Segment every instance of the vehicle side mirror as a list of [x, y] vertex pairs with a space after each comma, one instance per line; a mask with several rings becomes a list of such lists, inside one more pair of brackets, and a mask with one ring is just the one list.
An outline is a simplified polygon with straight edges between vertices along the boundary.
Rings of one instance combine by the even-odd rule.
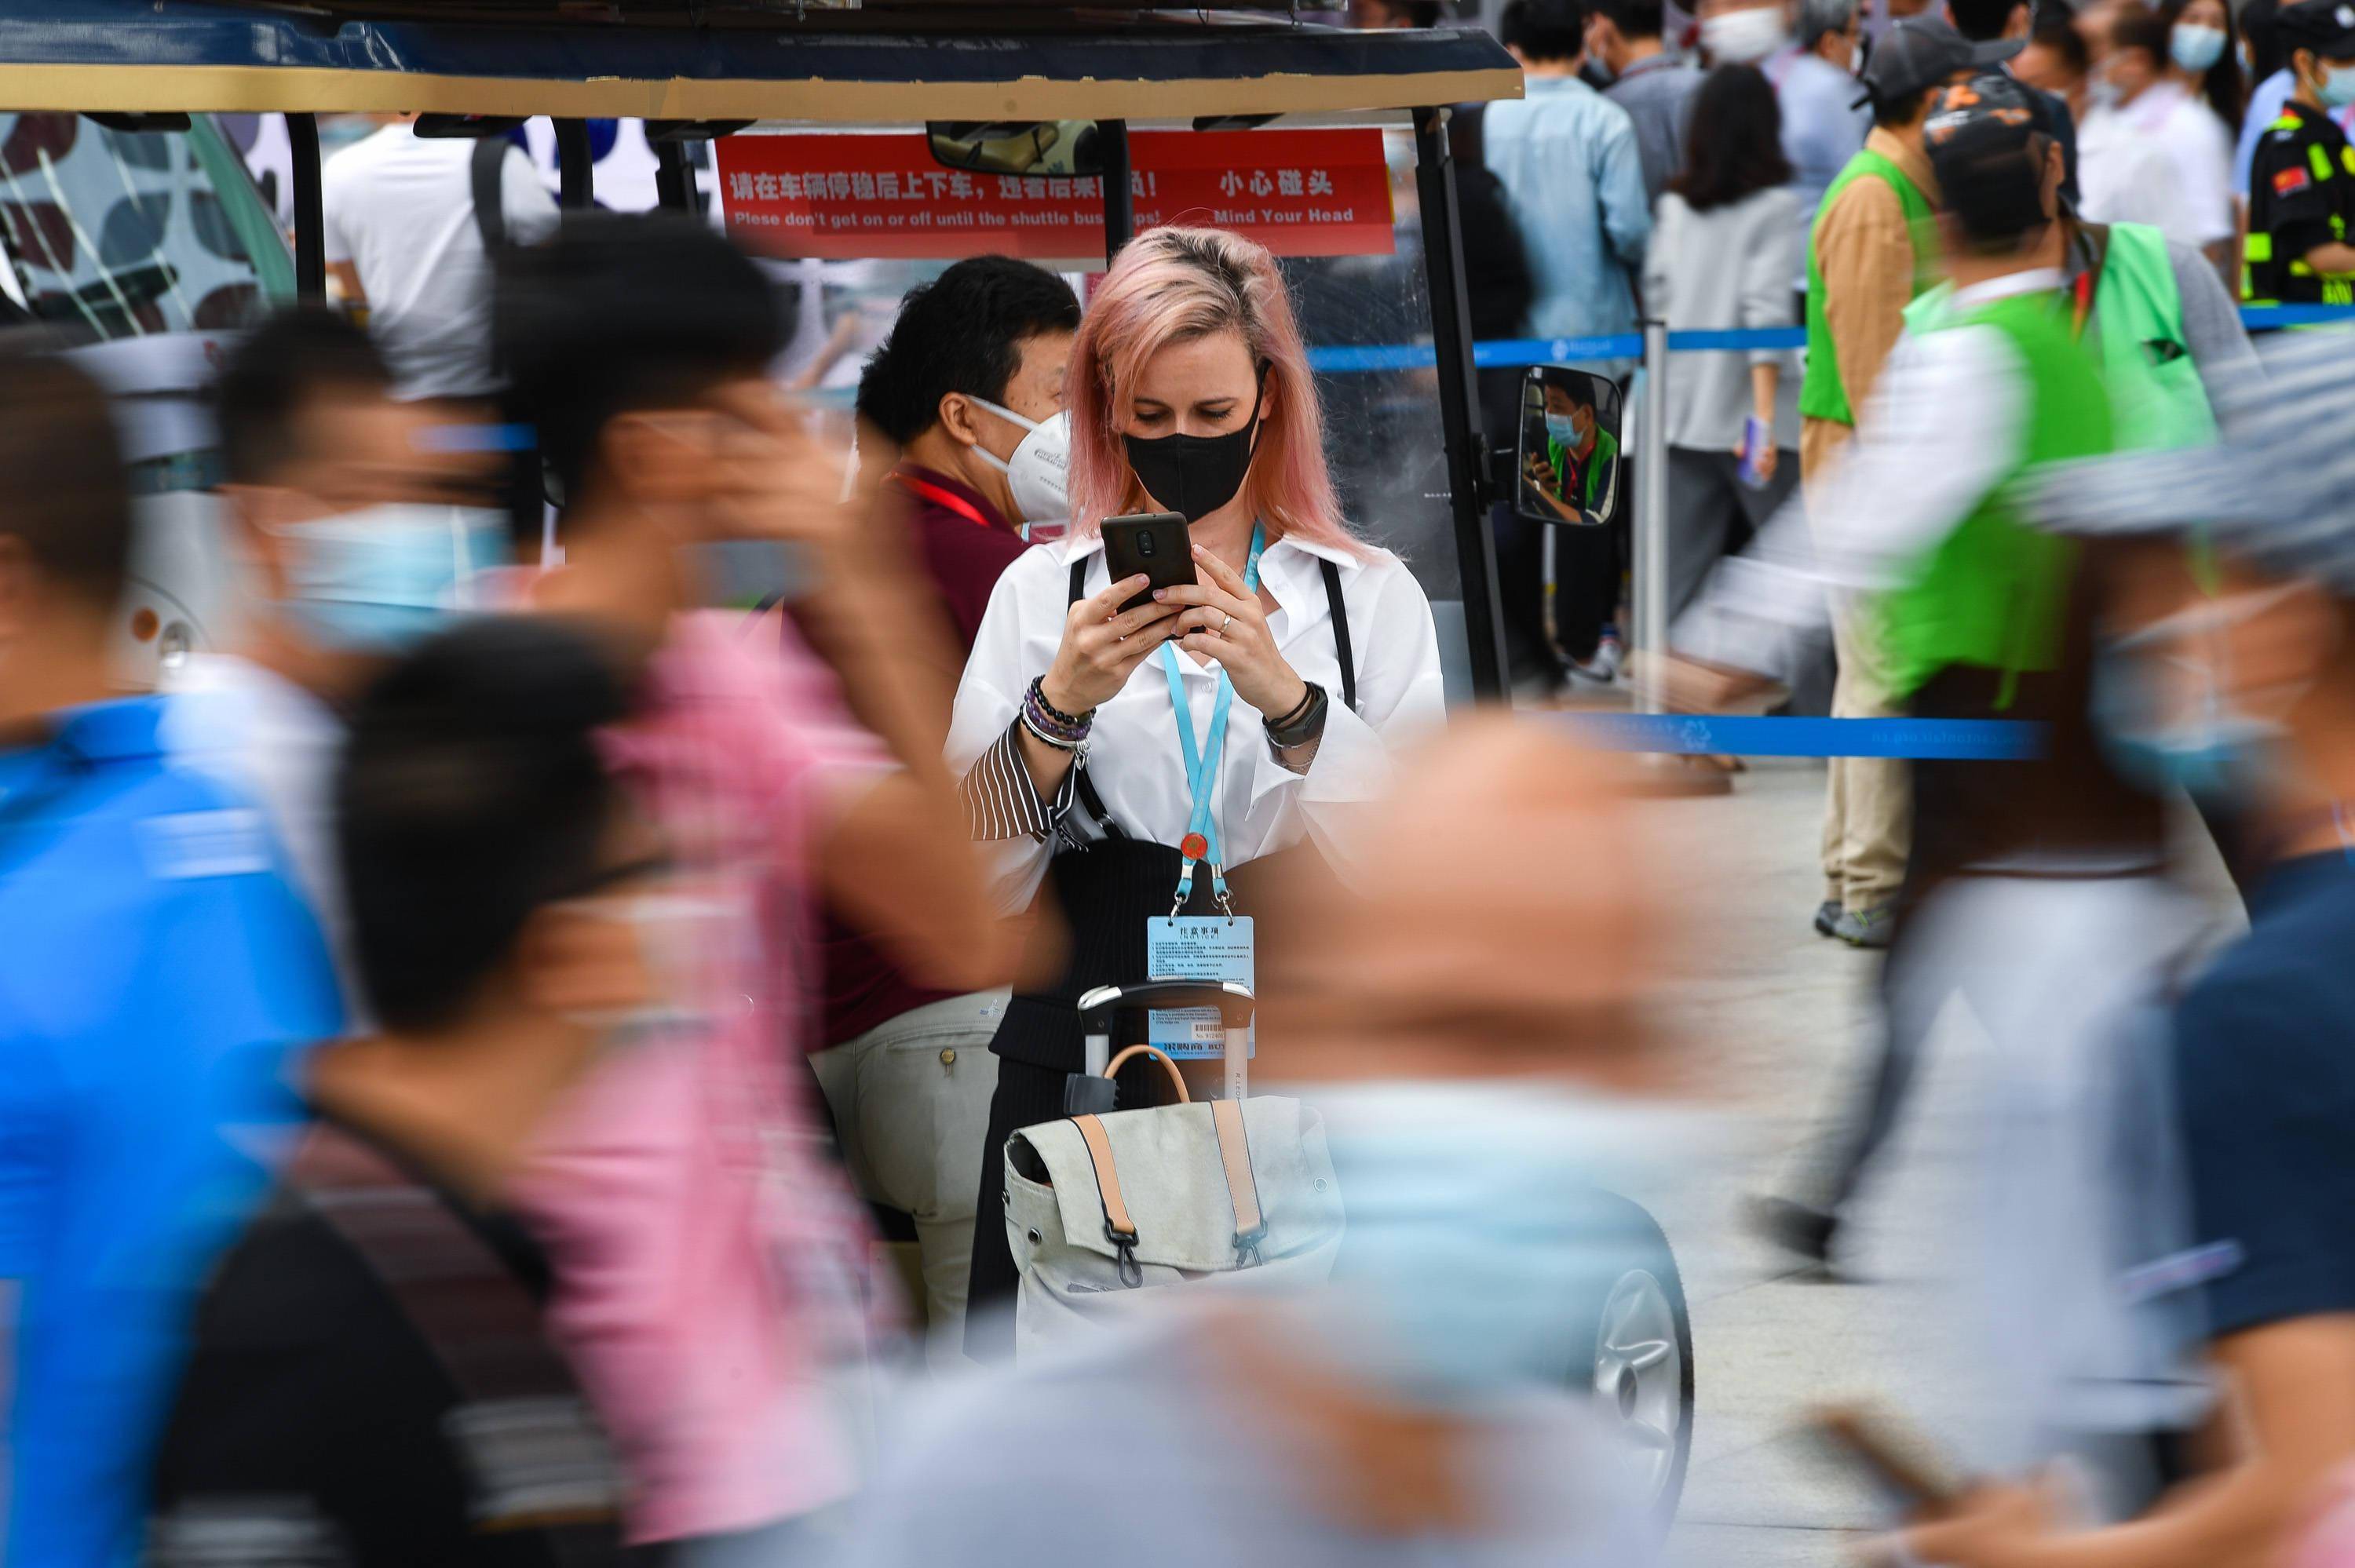
[[950, 168], [989, 174], [1068, 177], [1102, 175], [1104, 167], [1097, 124], [1091, 120], [1030, 122], [935, 122], [927, 124], [927, 141], [933, 160]]
[[1613, 522], [1621, 499], [1618, 485], [1623, 404], [1619, 388], [1609, 377], [1584, 370], [1551, 365], [1530, 367], [1521, 386], [1513, 493], [1515, 514], [1525, 520], [1555, 525], [1602, 526]]

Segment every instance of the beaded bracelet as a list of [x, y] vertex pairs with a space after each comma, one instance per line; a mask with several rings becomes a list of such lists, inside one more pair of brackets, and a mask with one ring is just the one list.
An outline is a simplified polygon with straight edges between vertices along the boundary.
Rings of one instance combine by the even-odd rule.
[[1092, 720], [1093, 709], [1080, 715], [1069, 714], [1055, 706], [1045, 698], [1043, 691], [1043, 676], [1035, 677], [1028, 689], [1028, 695], [1035, 700], [1045, 715], [1067, 726], [1084, 729]]
[[1092, 715], [1076, 718], [1057, 709], [1043, 697], [1040, 680], [1035, 678], [1024, 694], [1019, 720], [1039, 741], [1060, 749], [1077, 750], [1084, 746], [1092, 730]]

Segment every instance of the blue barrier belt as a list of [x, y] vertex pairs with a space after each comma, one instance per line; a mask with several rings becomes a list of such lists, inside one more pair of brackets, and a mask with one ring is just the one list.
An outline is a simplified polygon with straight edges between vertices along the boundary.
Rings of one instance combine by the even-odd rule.
[[[1644, 342], [1637, 333], [1543, 339], [1491, 340], [1474, 344], [1475, 365], [1483, 368], [1517, 367], [1540, 364], [1640, 358]], [[1341, 374], [1429, 368], [1435, 363], [1433, 348], [1428, 344], [1331, 344], [1309, 350], [1311, 368], [1320, 373]], [[1744, 330], [1672, 331], [1668, 336], [1670, 352], [1745, 351], [1754, 349], [1796, 350], [1806, 346], [1805, 328], [1792, 327]], [[2245, 306], [2240, 311], [2244, 325], [2252, 330], [2355, 322], [2355, 306], [2290, 304]]]
[[1791, 717], [1739, 717], [1601, 713], [1570, 713], [1552, 715], [1580, 741], [1601, 749], [1678, 754], [1801, 757], [1850, 757], [1953, 760], [2026, 760], [2041, 754], [2045, 726], [2031, 721], [1912, 718], [1836, 719]]

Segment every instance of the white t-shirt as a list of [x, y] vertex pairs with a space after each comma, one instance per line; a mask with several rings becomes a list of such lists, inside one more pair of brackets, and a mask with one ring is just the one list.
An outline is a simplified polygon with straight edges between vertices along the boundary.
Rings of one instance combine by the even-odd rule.
[[[473, 140], [418, 138], [405, 122], [388, 126], [329, 159], [324, 170], [325, 255], [328, 263], [353, 263], [368, 302], [372, 332], [396, 376], [398, 397], [477, 397], [496, 389], [489, 346], [490, 274], [474, 213], [471, 175]], [[508, 242], [533, 243], [554, 232], [559, 211], [522, 151], [512, 148], [502, 165], [501, 186]]]
[[334, 830], [333, 791], [346, 733], [342, 718], [310, 692], [260, 664], [229, 654], [195, 655], [165, 676], [165, 688], [171, 699], [160, 735], [164, 748], [175, 760], [230, 785], [261, 807], [287, 857], [294, 880], [329, 942], [350, 1017], [359, 1021], [366, 1016], [350, 948], [350, 929]]
[[2231, 133], [2206, 103], [2173, 82], [2161, 81], [2148, 88], [2129, 105], [2089, 111], [2079, 131], [2079, 149], [2083, 217], [2094, 222], [2141, 222], [2159, 228], [2168, 238], [2198, 249], [2232, 237], [2236, 229], [2232, 181], [2232, 146]]

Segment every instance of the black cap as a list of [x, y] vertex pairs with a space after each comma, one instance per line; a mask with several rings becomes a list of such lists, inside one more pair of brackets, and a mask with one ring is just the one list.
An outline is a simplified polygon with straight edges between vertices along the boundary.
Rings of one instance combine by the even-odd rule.
[[1959, 72], [1997, 64], [2019, 53], [2026, 45], [2026, 39], [1996, 39], [1974, 44], [1942, 18], [1918, 17], [1899, 20], [1875, 43], [1859, 78], [1866, 90], [1856, 103], [1891, 104], [1945, 82]]
[[2355, 5], [2347, 0], [2303, 0], [2298, 4], [2283, 6], [2276, 12], [2275, 33], [2286, 48], [2305, 48], [2322, 57], [2336, 60], [2355, 59]]
[[2036, 137], [2054, 137], [2054, 118], [2048, 96], [1999, 71], [1986, 71], [1944, 88], [1933, 99], [1923, 131], [1924, 149], [1939, 185], [1942, 203], [1972, 233], [1993, 240], [2025, 232], [2047, 219], [2042, 205], [2044, 161], [2032, 154]]

